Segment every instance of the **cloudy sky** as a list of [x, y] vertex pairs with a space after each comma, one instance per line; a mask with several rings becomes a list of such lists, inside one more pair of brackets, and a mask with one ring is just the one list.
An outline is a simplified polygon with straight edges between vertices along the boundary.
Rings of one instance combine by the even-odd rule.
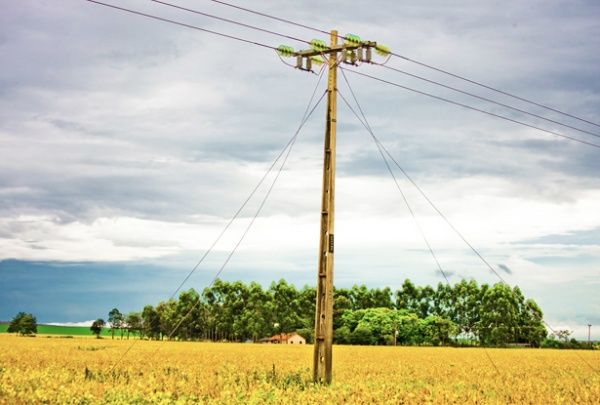
[[[215, 239], [297, 129], [318, 77], [284, 65], [273, 51], [103, 7], [83, 0], [2, 2], [0, 17], [0, 230], [0, 319], [8, 319], [21, 310], [35, 313], [41, 322], [75, 322], [102, 317], [115, 305], [125, 313], [168, 297]], [[588, 322], [598, 326], [592, 334], [600, 339], [600, 150], [415, 94], [353, 74], [347, 75], [377, 136], [436, 205], [509, 284], [518, 285], [541, 305], [550, 326], [570, 328], [584, 338]], [[256, 9], [328, 30], [333, 28], [385, 44], [395, 52], [546, 104], [593, 122], [600, 122], [600, 4], [595, 1], [380, 1], [352, 4], [330, 1], [283, 1], [245, 2]], [[339, 100], [335, 281], [340, 288], [358, 284], [398, 287], [406, 277], [421, 285], [443, 281], [369, 134]], [[317, 258], [324, 108], [322, 103], [301, 131], [290, 157], [258, 219], [221, 275], [225, 280], [256, 280], [266, 285], [281, 277], [300, 285], [314, 284]], [[398, 172], [404, 192], [451, 282], [466, 278], [489, 283], [499, 281]], [[377, 66], [362, 65], [356, 70], [598, 144], [599, 138], [461, 95]], [[106, 0], [114, 4], [276, 46], [284, 43], [302, 50], [303, 44], [176, 10], [152, 2]], [[272, 173], [219, 244], [186, 285], [200, 290], [210, 282], [252, 218], [273, 178]], [[503, 96], [393, 57], [387, 64], [598, 134], [599, 127]], [[204, 0], [172, 2], [309, 40], [325, 35], [238, 11]], [[340, 92], [350, 94], [340, 77]]]

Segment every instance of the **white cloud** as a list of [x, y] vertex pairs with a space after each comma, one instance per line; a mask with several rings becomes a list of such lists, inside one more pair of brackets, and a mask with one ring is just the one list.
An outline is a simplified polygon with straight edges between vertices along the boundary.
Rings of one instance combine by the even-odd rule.
[[61, 322], [63, 323], [55, 322], [51, 322], [45, 323], [46, 325], [63, 326], [85, 327], [87, 327], [91, 326], [94, 321], [95, 320], [88, 320], [90, 321], [72, 322]]

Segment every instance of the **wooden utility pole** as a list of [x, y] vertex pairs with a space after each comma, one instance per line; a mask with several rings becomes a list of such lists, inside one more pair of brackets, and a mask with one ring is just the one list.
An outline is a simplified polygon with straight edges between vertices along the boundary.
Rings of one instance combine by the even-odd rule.
[[[332, 378], [333, 307], [333, 276], [334, 254], [335, 173], [336, 153], [337, 76], [338, 53], [329, 54], [326, 123], [324, 149], [324, 157], [320, 232], [315, 326], [315, 339], [313, 369], [313, 378], [314, 382], [329, 384]], [[330, 38], [332, 50], [337, 44], [337, 31], [333, 30]]]
[[[336, 147], [337, 80], [337, 70], [340, 63], [356, 66], [362, 63], [371, 63], [373, 49], [382, 56], [389, 55], [389, 49], [372, 41], [363, 41], [356, 35], [339, 36], [336, 30], [330, 32], [330, 46], [320, 39], [310, 41], [311, 49], [295, 51], [290, 46], [282, 45], [277, 49], [281, 57], [296, 57], [296, 68], [305, 71], [312, 71], [312, 65], [325, 62], [328, 66], [327, 104], [324, 149], [324, 157], [318, 267], [315, 326], [315, 340], [313, 366], [313, 379], [315, 383], [326, 384], [331, 383], [332, 377], [333, 308], [333, 279], [334, 245], [335, 181]], [[338, 45], [338, 38], [344, 38], [344, 43]]]

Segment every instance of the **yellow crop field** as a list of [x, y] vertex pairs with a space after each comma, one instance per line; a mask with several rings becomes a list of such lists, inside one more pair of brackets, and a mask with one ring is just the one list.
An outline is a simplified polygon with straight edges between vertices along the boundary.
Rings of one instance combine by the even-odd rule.
[[334, 383], [328, 387], [311, 385], [312, 346], [138, 341], [111, 373], [111, 368], [130, 345], [132, 341], [103, 339], [26, 338], [0, 335], [0, 404], [43, 403], [59, 404], [66, 403], [135, 403], [278, 404], [442, 404], [446, 403], [537, 404], [600, 404], [600, 373], [592, 370], [600, 368], [600, 352], [532, 349], [480, 349], [417, 347], [378, 347], [334, 346]]

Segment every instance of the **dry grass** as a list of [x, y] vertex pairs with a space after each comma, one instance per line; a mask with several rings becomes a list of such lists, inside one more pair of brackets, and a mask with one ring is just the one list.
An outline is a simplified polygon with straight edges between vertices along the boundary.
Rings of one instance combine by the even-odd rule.
[[139, 341], [112, 374], [110, 368], [132, 342], [106, 339], [19, 338], [14, 336], [0, 335], [0, 403], [125, 403], [304, 404], [308, 403], [331, 404], [475, 403], [522, 404], [577, 403], [600, 404], [600, 375], [583, 362], [582, 357], [593, 367], [600, 368], [600, 352], [527, 349], [488, 349], [487, 353], [498, 367], [499, 374], [481, 349], [334, 346], [334, 382], [329, 388], [311, 385], [312, 346], [292, 346]]

